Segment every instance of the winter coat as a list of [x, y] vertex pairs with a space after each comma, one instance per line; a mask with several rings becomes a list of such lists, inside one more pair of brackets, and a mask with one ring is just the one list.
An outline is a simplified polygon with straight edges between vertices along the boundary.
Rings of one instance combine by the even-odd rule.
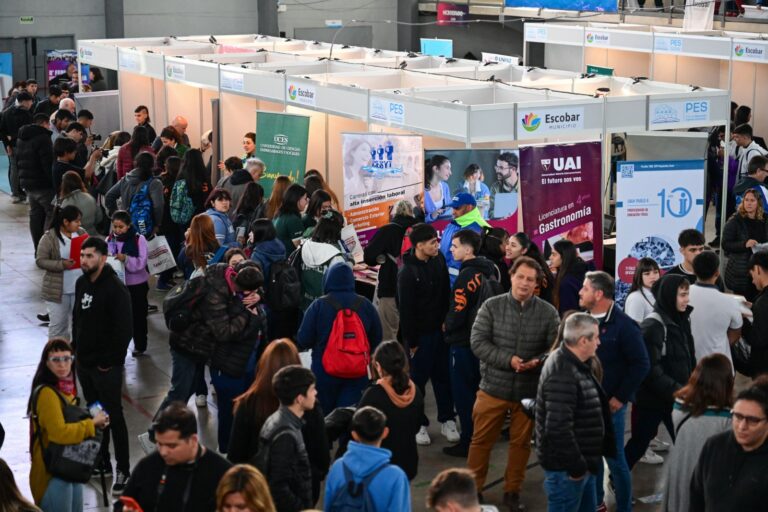
[[559, 349], [552, 353], [545, 362], [541, 374], [536, 399], [535, 431], [536, 435], [536, 453], [543, 468], [548, 471], [566, 471], [570, 477], [578, 478], [588, 471], [595, 475], [601, 468], [603, 456], [615, 456], [615, 441], [613, 437], [611, 415], [605, 394], [593, 375], [589, 364], [580, 360], [567, 346], [561, 345]]
[[[374, 306], [368, 299], [355, 293], [355, 283], [352, 268], [343, 263], [330, 266], [325, 274], [323, 286], [324, 293], [332, 298], [345, 308], [351, 307], [355, 302], [360, 301], [357, 313], [366, 331], [370, 348], [369, 357], [382, 340], [382, 329], [380, 319]], [[322, 362], [323, 355], [337, 314], [336, 310], [325, 298], [321, 297], [312, 302], [306, 311], [297, 336], [297, 344], [301, 351], [312, 349], [312, 370], [316, 375], [325, 373]]]
[[257, 314], [252, 313], [246, 328], [229, 342], [218, 343], [214, 346], [210, 364], [211, 368], [219, 370], [228, 376], [235, 379], [242, 378], [246, 372], [249, 359], [260, 339], [259, 334], [266, 319], [263, 307], [256, 307]]
[[225, 272], [228, 267], [227, 263], [218, 263], [208, 267], [201, 278], [206, 280], [206, 295], [196, 305], [192, 313], [191, 325], [181, 333], [170, 332], [170, 343], [171, 347], [198, 361], [203, 362], [209, 359], [213, 353], [216, 345], [220, 343], [231, 343], [240, 340], [241, 335], [248, 327], [254, 315], [247, 310], [240, 299], [234, 296], [225, 278]]
[[86, 274], [77, 279], [73, 319], [73, 345], [76, 351], [79, 366], [90, 368], [97, 367], [106, 368], [123, 365], [127, 349], [133, 334], [131, 300], [127, 287], [121, 281], [111, 266], [105, 264], [98, 278], [93, 283]]
[[765, 288], [759, 293], [752, 306], [753, 320], [750, 326], [745, 325], [745, 334], [744, 338], [751, 347], [750, 365], [752, 368], [752, 377], [767, 372], [768, 372], [768, 288]]
[[452, 287], [458, 275], [461, 263], [454, 260], [450, 250], [453, 235], [460, 230], [467, 229], [480, 233], [484, 227], [491, 227], [483, 217], [481, 211], [477, 208], [473, 209], [460, 217], [453, 219], [445, 228], [442, 234], [440, 245], [440, 250], [445, 258], [450, 276], [450, 283]]
[[210, 208], [204, 213], [212, 219], [214, 227], [216, 238], [220, 246], [235, 247], [239, 246], [236, 239], [236, 235], [231, 221], [227, 214], [219, 212], [213, 208]]
[[400, 334], [407, 347], [413, 348], [418, 346], [420, 336], [441, 330], [449, 305], [450, 286], [447, 267], [443, 256], [439, 253], [434, 257], [424, 261], [417, 259], [414, 248], [403, 256], [404, 264], [398, 274], [398, 292], [397, 297], [400, 314]]
[[364, 262], [371, 267], [379, 264], [377, 297], [395, 297], [397, 292], [397, 281], [398, 267], [393, 259], [400, 258], [403, 239], [408, 228], [416, 223], [416, 218], [405, 216], [395, 216], [390, 223], [383, 226], [377, 230], [364, 249]]
[[748, 222], [762, 222], [762, 237], [755, 238], [758, 243], [764, 243], [768, 241], [768, 222], [748, 219], [740, 216], [737, 212], [728, 220], [723, 230], [722, 247], [728, 257], [725, 272], [725, 282], [728, 288], [739, 294], [749, 293], [752, 283], [750, 273], [749, 261], [752, 254], [752, 249], [745, 246], [748, 239], [752, 238], [749, 233]]
[[19, 178], [22, 189], [30, 191], [39, 190], [53, 190], [52, 167], [54, 158], [51, 137], [51, 131], [42, 126], [34, 124], [28, 124], [19, 129], [15, 152], [16, 160], [19, 171]]
[[24, 126], [33, 123], [33, 115], [30, 110], [25, 109], [19, 106], [13, 106], [3, 112], [0, 118], [0, 134], [3, 144], [7, 147], [15, 148], [19, 131]]
[[61, 207], [69, 205], [74, 205], [80, 210], [82, 215], [81, 220], [81, 227], [87, 231], [90, 236], [99, 236], [96, 226], [104, 220], [104, 213], [101, 207], [96, 201], [90, 193], [79, 190], [75, 190], [62, 198], [56, 200]]
[[333, 264], [346, 262], [340, 246], [311, 240], [306, 240], [301, 247], [300, 257], [302, 297], [302, 309], [306, 310], [314, 300], [323, 295], [324, 291], [324, 282], [327, 271]]
[[765, 194], [761, 186], [765, 186], [765, 183], [759, 181], [751, 176], [746, 176], [734, 185], [732, 193], [735, 197], [736, 207], [740, 204], [743, 199], [743, 196], [746, 191], [750, 189], [754, 189], [758, 191], [763, 202], [763, 206], [767, 204]]
[[293, 240], [301, 237], [304, 230], [304, 227], [300, 215], [294, 214], [277, 215], [273, 220], [273, 223], [277, 232], [277, 237], [284, 245], [286, 250], [286, 254], [289, 255], [294, 251], [296, 247], [293, 242]]
[[408, 479], [402, 469], [395, 465], [390, 464], [391, 451], [387, 449], [351, 441], [344, 456], [333, 464], [326, 482], [324, 498], [324, 510], [332, 510], [334, 499], [342, 489], [346, 489], [348, 484], [346, 479], [344, 467], [346, 467], [355, 482], [361, 482], [370, 474], [384, 466], [372, 479], [367, 489], [368, 493], [376, 512], [395, 511], [407, 511], [411, 509], [410, 485]]
[[[147, 270], [147, 243], [146, 238], [142, 235], [136, 233], [136, 243], [138, 250], [138, 256], [126, 256], [124, 261], [125, 269], [125, 281], [127, 286], [137, 285], [148, 282], [149, 278], [149, 273]], [[107, 239], [108, 249], [110, 256], [123, 253], [124, 242], [116, 240], [113, 233]]]
[[134, 169], [134, 161], [135, 157], [142, 152], [148, 152], [154, 155], [155, 153], [151, 146], [142, 146], [132, 157], [132, 147], [130, 143], [126, 143], [119, 148], [116, 164], [117, 178], [121, 179]]
[[535, 296], [522, 304], [513, 298], [510, 292], [506, 294], [489, 299], [481, 306], [471, 332], [471, 349], [480, 361], [481, 384], [479, 389], [500, 400], [519, 401], [525, 398], [535, 398], [541, 367], [518, 374], [510, 365], [512, 357], [516, 355], [526, 361], [545, 355], [556, 337], [559, 324], [559, 316], [552, 305]]
[[58, 103], [54, 104], [49, 98], [45, 98], [39, 102], [35, 108], [34, 113], [35, 114], [43, 113], [50, 117], [52, 115], [57, 111], [59, 107]]
[[230, 208], [228, 213], [232, 219], [234, 215], [234, 211], [239, 204], [241, 198], [245, 191], [245, 189], [249, 183], [253, 182], [253, 178], [247, 170], [243, 169], [237, 169], [231, 174], [220, 179], [215, 188], [221, 188], [228, 191], [231, 197]]
[[690, 324], [690, 313], [693, 309], [690, 305], [684, 313], [676, 312], [676, 302], [677, 290], [685, 277], [677, 275], [665, 275], [659, 283], [656, 294], [657, 300], [654, 310], [664, 320], [664, 325], [651, 316], [640, 323], [650, 362], [650, 370], [637, 393], [637, 404], [645, 409], [671, 410], [674, 400], [673, 393], [686, 384], [696, 364], [694, 344]]
[[562, 314], [570, 310], [579, 310], [579, 292], [583, 285], [585, 275], [589, 268], [586, 263], [579, 259], [575, 263], [562, 278], [559, 283], [558, 306], [558, 312]]
[[265, 283], [268, 283], [272, 264], [279, 261], [286, 259], [285, 247], [280, 240], [275, 239], [260, 242], [254, 246], [251, 255], [251, 259], [259, 264], [262, 270], [265, 279]]
[[479, 308], [478, 295], [483, 282], [487, 279], [498, 280], [497, 268], [491, 261], [481, 256], [479, 256], [462, 263], [460, 272], [453, 286], [448, 312], [445, 319], [445, 330], [444, 339], [447, 344], [462, 346], [469, 346], [473, 320]]
[[[68, 254], [64, 259], [60, 253], [60, 241], [56, 235], [56, 228], [52, 228], [46, 232], [39, 242], [36, 254], [36, 265], [45, 271], [43, 277], [41, 299], [47, 301], [61, 303], [63, 287], [63, 273], [66, 269], [63, 264], [64, 260], [68, 259]], [[87, 233], [85, 230], [81, 228], [77, 233], [79, 237]]]
[[[147, 180], [141, 180], [141, 172], [137, 169], [133, 169], [110, 189], [105, 198], [105, 204], [110, 215], [118, 208], [117, 199], [120, 198], [120, 209], [130, 211], [131, 202], [133, 197], [138, 193]], [[148, 190], [148, 194], [152, 204], [152, 214], [155, 227], [159, 227], [162, 223], [164, 206], [163, 184], [160, 179], [150, 178], [151, 180]]]

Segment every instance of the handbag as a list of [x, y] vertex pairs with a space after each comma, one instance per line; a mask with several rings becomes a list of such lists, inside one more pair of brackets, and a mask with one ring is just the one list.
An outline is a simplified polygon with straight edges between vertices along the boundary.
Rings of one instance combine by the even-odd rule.
[[750, 361], [751, 357], [751, 346], [742, 338], [741, 338], [730, 346], [731, 353], [734, 369], [738, 372], [746, 376], [751, 377], [752, 375], [752, 366]]
[[[43, 446], [42, 441], [41, 429], [37, 413], [37, 404], [40, 392], [45, 385], [40, 385], [33, 391], [31, 415], [36, 425], [35, 437], [41, 445], [43, 458], [47, 470], [54, 476], [68, 482], [85, 483], [89, 481], [94, 467], [98, 459], [104, 434], [100, 430], [96, 430], [96, 436], [84, 440], [79, 443], [63, 445], [49, 441], [47, 446]], [[62, 403], [62, 412], [66, 423], [76, 423], [91, 416], [88, 410], [68, 402], [58, 390], [48, 386], [55, 391]]]

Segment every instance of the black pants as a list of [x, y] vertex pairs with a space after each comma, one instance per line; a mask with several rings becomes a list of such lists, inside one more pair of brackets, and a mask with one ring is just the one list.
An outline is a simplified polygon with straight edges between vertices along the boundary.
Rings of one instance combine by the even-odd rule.
[[109, 446], [111, 434], [113, 438], [116, 463], [116, 469], [126, 474], [130, 473], [128, 432], [122, 406], [122, 381], [124, 365], [110, 367], [104, 371], [96, 367], [88, 367], [78, 366], [77, 375], [81, 384], [86, 403], [90, 404], [97, 401], [101, 403], [110, 419], [110, 424], [104, 431], [104, 436], [101, 451], [101, 455], [104, 461], [110, 461]]
[[645, 453], [653, 438], [656, 437], [659, 425], [663, 422], [674, 443], [675, 435], [674, 428], [671, 417], [672, 410], [672, 406], [662, 409], [655, 409], [639, 407], [637, 407], [637, 416], [635, 421], [632, 426], [632, 436], [625, 446], [625, 455], [628, 466], [631, 471], [634, 466]]
[[147, 350], [147, 334], [148, 332], [147, 323], [148, 300], [147, 296], [149, 288], [147, 282], [127, 286], [130, 295], [133, 321], [133, 333], [134, 349], [143, 352]]
[[53, 189], [43, 189], [41, 190], [28, 190], [27, 195], [29, 202], [29, 227], [34, 246], [36, 252], [38, 244], [44, 233], [48, 230], [53, 219], [54, 208], [52, 203], [55, 196]]

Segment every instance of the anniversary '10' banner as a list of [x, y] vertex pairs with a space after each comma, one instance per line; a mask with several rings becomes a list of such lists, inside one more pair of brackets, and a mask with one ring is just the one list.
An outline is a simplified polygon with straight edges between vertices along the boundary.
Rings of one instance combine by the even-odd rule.
[[602, 268], [601, 195], [601, 142], [586, 142], [571, 144], [531, 146], [520, 147], [520, 165], [522, 184], [523, 226], [548, 259], [553, 244], [564, 238], [574, 243], [585, 261], [594, 261], [596, 268]]

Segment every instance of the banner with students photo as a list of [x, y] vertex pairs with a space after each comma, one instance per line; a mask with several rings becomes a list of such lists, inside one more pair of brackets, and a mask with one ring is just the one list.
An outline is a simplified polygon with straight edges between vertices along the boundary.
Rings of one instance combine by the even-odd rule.
[[367, 242], [379, 228], [389, 223], [392, 208], [399, 200], [407, 200], [416, 206], [423, 189], [423, 149], [421, 136], [374, 133], [342, 133], [342, 139], [344, 215], [349, 223], [355, 226], [361, 245], [365, 246]]
[[594, 261], [595, 268], [602, 268], [602, 234], [601, 179], [602, 171], [601, 142], [579, 143], [520, 147], [520, 163], [523, 197], [523, 225], [526, 232], [542, 251], [543, 255], [548, 258], [554, 243], [563, 239], [573, 242], [584, 261]]
[[74, 64], [77, 70], [77, 61], [78, 55], [77, 50], [50, 50], [46, 52], [46, 83], [48, 84], [53, 80], [58, 77], [60, 78], [59, 82], [67, 83], [71, 86], [77, 85], [77, 79], [74, 75], [72, 79], [64, 77], [70, 64]]
[[622, 305], [629, 291], [638, 261], [644, 257], [653, 258], [663, 270], [669, 269], [682, 262], [678, 248], [677, 237], [682, 230], [693, 228], [703, 232], [704, 160], [679, 160], [675, 161], [630, 161], [617, 163], [616, 239], [616, 302]]
[[425, 169], [425, 189], [420, 199], [420, 205], [425, 215], [425, 220], [441, 232], [453, 218], [452, 209], [448, 206], [455, 195], [460, 192], [466, 192], [472, 194], [483, 216], [492, 226], [504, 228], [509, 234], [518, 232], [519, 164], [518, 150], [503, 149], [501, 150], [431, 150], [425, 152], [426, 165], [431, 168]]
[[265, 171], [259, 182], [265, 190], [265, 198], [270, 196], [275, 179], [280, 175], [288, 176], [295, 183], [302, 183], [306, 166], [310, 117], [299, 115], [257, 111], [255, 154], [265, 163]]

